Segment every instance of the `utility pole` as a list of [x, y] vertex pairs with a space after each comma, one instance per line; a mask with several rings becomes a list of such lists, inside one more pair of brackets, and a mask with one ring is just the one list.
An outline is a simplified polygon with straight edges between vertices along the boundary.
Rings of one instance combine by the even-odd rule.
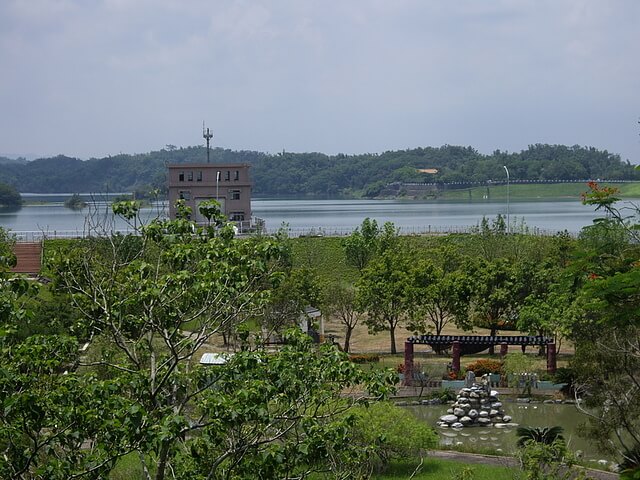
[[510, 221], [509, 200], [510, 202], [509, 195], [510, 178], [509, 171], [506, 166], [503, 166], [504, 169], [506, 173], [507, 181], [507, 233], [510, 233]]
[[210, 141], [213, 137], [213, 135], [210, 131], [208, 127], [207, 127], [205, 131], [205, 125], [203, 120], [203, 136], [206, 140], [207, 156], [207, 163], [210, 163]]

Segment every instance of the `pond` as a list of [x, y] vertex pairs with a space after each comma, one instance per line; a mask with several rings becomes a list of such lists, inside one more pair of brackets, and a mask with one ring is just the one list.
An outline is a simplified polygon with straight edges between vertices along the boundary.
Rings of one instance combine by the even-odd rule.
[[[592, 441], [579, 436], [577, 432], [579, 425], [586, 422], [586, 416], [579, 411], [575, 405], [566, 404], [520, 403], [504, 401], [504, 411], [513, 418], [512, 426], [504, 428], [488, 427], [490, 428], [476, 427], [459, 429], [437, 428], [442, 446], [461, 447], [468, 449], [482, 451], [483, 447], [496, 450], [500, 449], [506, 453], [513, 453], [518, 438], [515, 432], [517, 425], [535, 427], [549, 427], [558, 425], [564, 428], [564, 437], [571, 451], [575, 452], [580, 451], [585, 459], [595, 462], [602, 459], [613, 460], [595, 449]], [[405, 407], [412, 411], [418, 419], [434, 426], [440, 417], [446, 413], [448, 405], [422, 405]]]

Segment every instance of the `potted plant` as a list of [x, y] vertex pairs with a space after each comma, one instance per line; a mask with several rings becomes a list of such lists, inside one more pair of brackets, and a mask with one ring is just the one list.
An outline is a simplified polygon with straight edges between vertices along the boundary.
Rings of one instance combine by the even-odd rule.
[[442, 388], [448, 388], [456, 390], [464, 387], [465, 383], [464, 378], [465, 372], [459, 371], [461, 372], [451, 371], [446, 374], [442, 383]]

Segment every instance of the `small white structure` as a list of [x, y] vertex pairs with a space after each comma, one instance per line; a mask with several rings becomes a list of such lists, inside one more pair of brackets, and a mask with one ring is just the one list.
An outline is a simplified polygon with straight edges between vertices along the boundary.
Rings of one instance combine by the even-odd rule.
[[221, 353], [204, 353], [201, 358], [199, 363], [202, 365], [213, 366], [225, 365], [233, 354]]
[[302, 332], [309, 334], [312, 329], [312, 324], [315, 318], [320, 318], [319, 325], [319, 334], [324, 336], [324, 323], [321, 311], [315, 307], [307, 306], [302, 313], [299, 318], [299, 326]]

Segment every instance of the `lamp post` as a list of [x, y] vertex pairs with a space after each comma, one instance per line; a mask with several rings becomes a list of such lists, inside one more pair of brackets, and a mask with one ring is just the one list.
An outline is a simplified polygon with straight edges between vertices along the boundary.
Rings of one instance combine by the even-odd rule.
[[510, 233], [510, 217], [509, 204], [510, 200], [509, 195], [510, 181], [510, 177], [508, 168], [504, 165], [503, 167], [506, 173], [507, 179], [507, 233]]

